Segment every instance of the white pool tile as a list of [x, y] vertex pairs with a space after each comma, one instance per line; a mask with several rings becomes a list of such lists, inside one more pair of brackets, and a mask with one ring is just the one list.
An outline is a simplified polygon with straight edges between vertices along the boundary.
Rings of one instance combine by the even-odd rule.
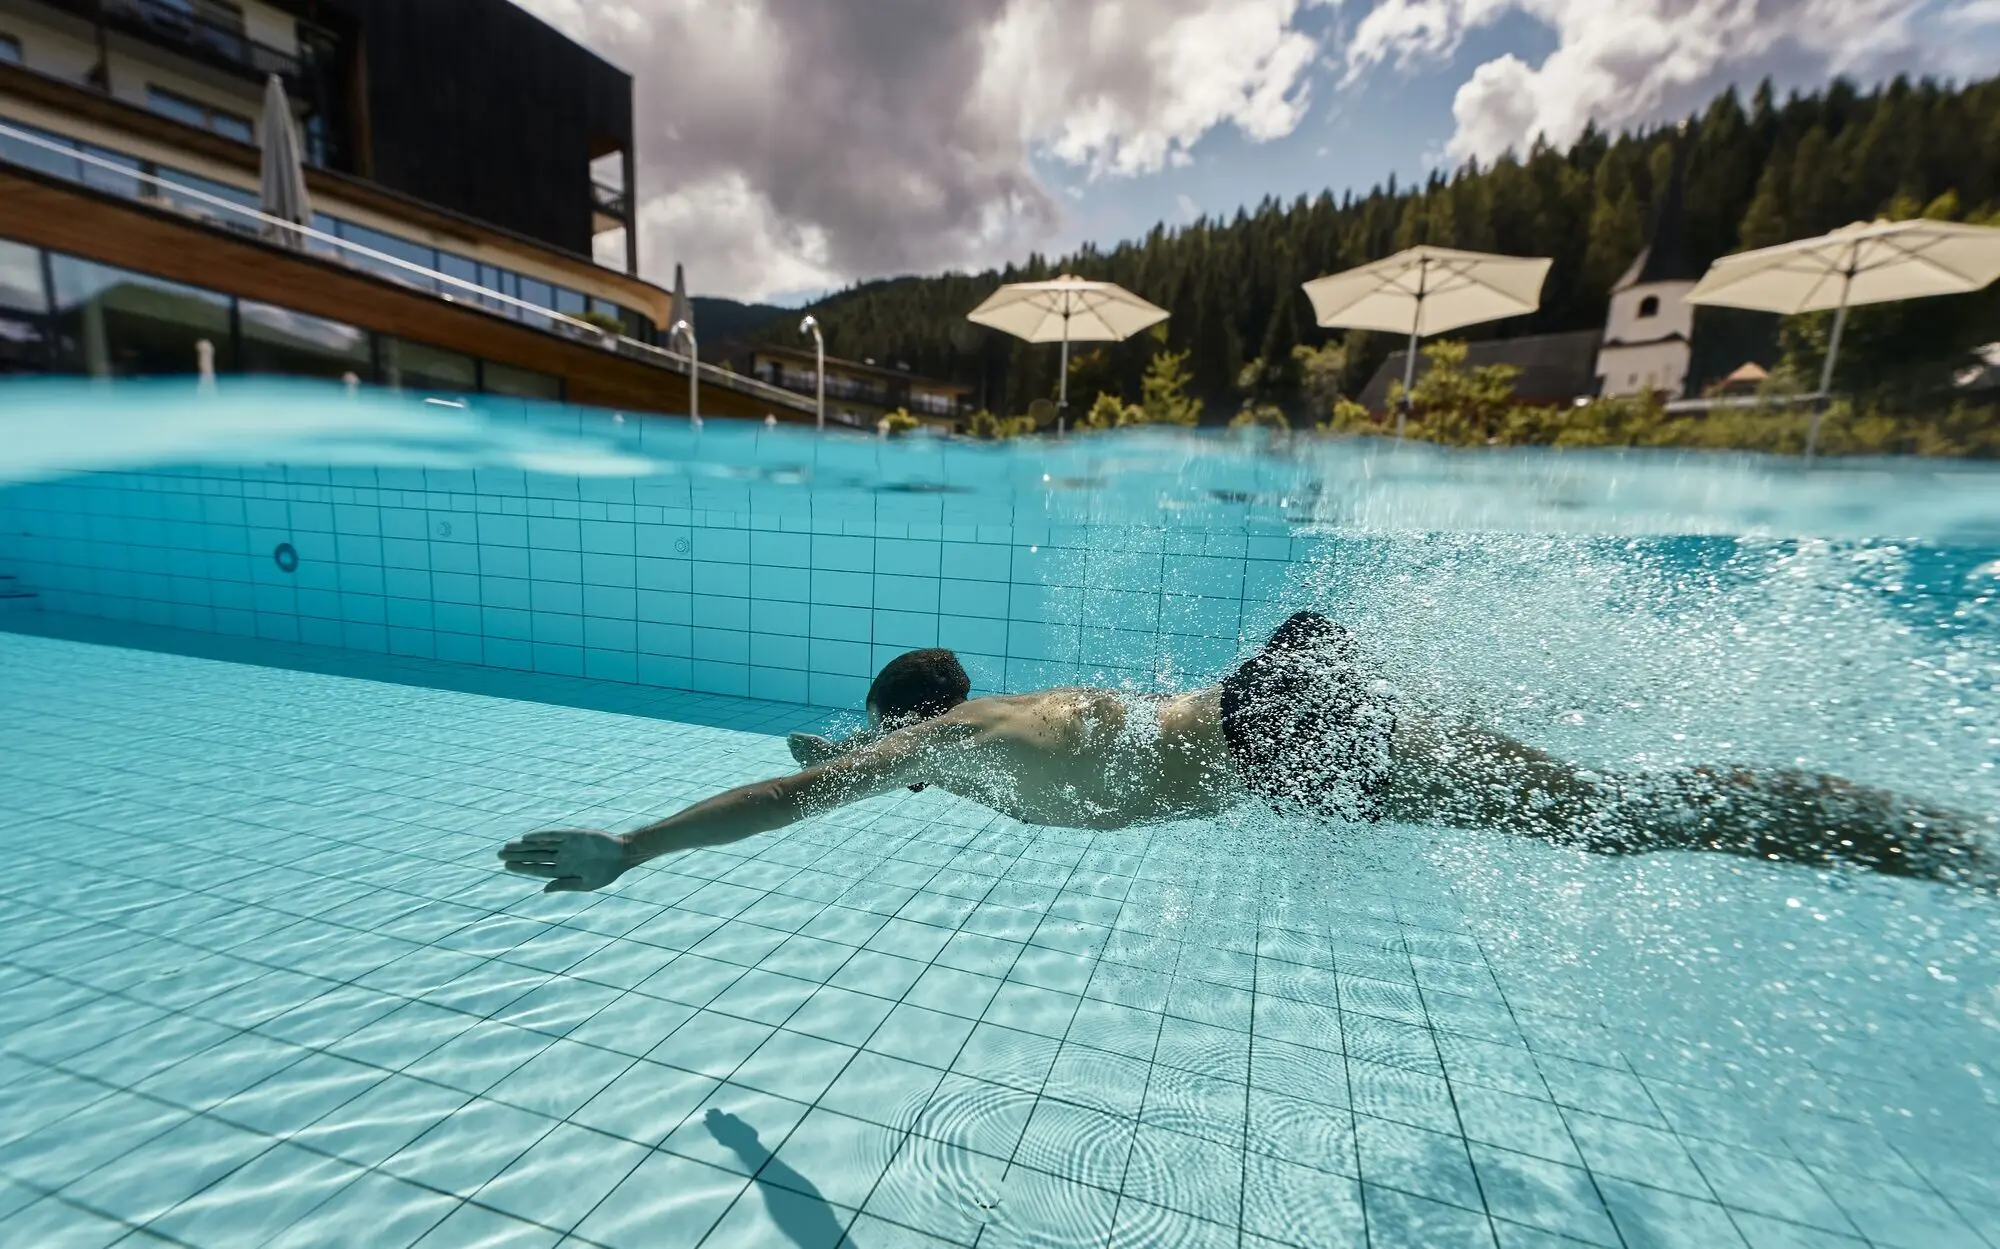
[[1997, 1203], [1943, 1145], [1846, 1117], [1892, 1095], [1882, 1072], [1723, 1064], [1687, 1047], [1551, 1009], [1553, 994], [1483, 947], [1414, 857], [1296, 892], [1294, 866], [1267, 849], [1227, 857], [1174, 829], [1108, 834], [1026, 828], [936, 794], [892, 796], [733, 847], [658, 861], [597, 896], [542, 895], [497, 871], [492, 850], [519, 830], [594, 817], [633, 824], [707, 792], [788, 768], [780, 731], [817, 713], [704, 695], [627, 716], [611, 690], [549, 676], [552, 703], [460, 689], [411, 659], [382, 681], [0, 634], [11, 685], [0, 696], [0, 794], [28, 820], [0, 822], [0, 842], [59, 826], [0, 887], [0, 1006], [14, 1023], [0, 1042], [0, 1241], [93, 1244], [202, 1226], [213, 1243], [337, 1241], [365, 1225], [373, 1243], [457, 1246], [809, 1244], [1187, 1246], [1674, 1244], [1984, 1246], [1976, 1224]]

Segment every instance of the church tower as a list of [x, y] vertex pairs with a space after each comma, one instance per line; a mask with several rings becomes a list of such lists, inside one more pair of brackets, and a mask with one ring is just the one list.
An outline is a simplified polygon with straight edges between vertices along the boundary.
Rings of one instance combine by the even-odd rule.
[[1689, 372], [1694, 309], [1686, 300], [1698, 280], [1687, 255], [1683, 222], [1686, 133], [1675, 140], [1671, 175], [1655, 216], [1651, 239], [1612, 290], [1605, 332], [1595, 367], [1599, 394], [1621, 396], [1657, 391], [1670, 400], [1682, 397]]

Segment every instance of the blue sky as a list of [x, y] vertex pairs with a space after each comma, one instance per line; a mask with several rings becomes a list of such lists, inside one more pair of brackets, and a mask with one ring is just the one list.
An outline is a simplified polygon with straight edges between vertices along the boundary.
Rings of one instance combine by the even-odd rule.
[[[1285, 200], [1326, 190], [1364, 192], [1394, 176], [1400, 184], [1421, 179], [1444, 160], [1443, 146], [1454, 131], [1452, 96], [1476, 66], [1508, 51], [1537, 62], [1555, 48], [1555, 36], [1546, 26], [1518, 13], [1469, 36], [1458, 52], [1443, 63], [1412, 73], [1382, 72], [1343, 87], [1341, 66], [1324, 57], [1310, 84], [1312, 107], [1305, 121], [1291, 134], [1261, 143], [1249, 141], [1232, 125], [1213, 130], [1193, 146], [1189, 165], [1134, 179], [1090, 178], [1045, 157], [1035, 163], [1051, 187], [1075, 188], [1082, 198], [1068, 199], [1064, 227], [1048, 252], [1059, 255], [1090, 239], [1107, 246], [1142, 234], [1159, 221], [1178, 226], [1196, 215], [1228, 217], [1270, 194]], [[1331, 13], [1320, 16], [1330, 43], [1339, 39]]]

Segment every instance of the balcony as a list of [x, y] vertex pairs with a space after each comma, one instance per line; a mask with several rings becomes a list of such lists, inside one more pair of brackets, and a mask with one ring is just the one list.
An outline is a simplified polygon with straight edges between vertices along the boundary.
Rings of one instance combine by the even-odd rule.
[[623, 189], [607, 185], [603, 183], [593, 182], [591, 188], [591, 200], [593, 211], [622, 222], [628, 220], [628, 200]]
[[[299, 57], [248, 38], [243, 28], [242, 15], [235, 7], [207, 0], [101, 0], [104, 20], [111, 29], [148, 40], [210, 65], [240, 73], [260, 83], [269, 73], [278, 73], [295, 92], [300, 84], [302, 67]], [[98, 0], [47, 0], [51, 4], [94, 23], [98, 16]]]
[[[825, 379], [825, 394], [830, 400], [841, 399], [885, 409], [903, 408], [916, 415], [958, 420], [968, 414], [966, 405], [952, 395], [911, 393], [903, 386], [840, 375], [829, 371]], [[817, 376], [812, 370], [787, 368], [774, 362], [767, 362], [761, 371], [763, 379], [772, 385], [803, 395], [816, 394]]]
[[955, 419], [968, 415], [964, 404], [958, 399], [949, 395], [911, 394], [905, 407], [913, 414]]

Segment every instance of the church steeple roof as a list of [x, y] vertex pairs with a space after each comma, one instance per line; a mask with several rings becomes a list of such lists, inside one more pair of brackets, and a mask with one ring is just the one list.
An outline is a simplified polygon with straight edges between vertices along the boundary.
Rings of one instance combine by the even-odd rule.
[[1684, 191], [1687, 138], [1684, 126], [1674, 139], [1671, 170], [1667, 184], [1658, 201], [1650, 241], [1617, 285], [1621, 289], [1645, 283], [1695, 281], [1700, 275], [1694, 271], [1686, 246], [1684, 220]]

